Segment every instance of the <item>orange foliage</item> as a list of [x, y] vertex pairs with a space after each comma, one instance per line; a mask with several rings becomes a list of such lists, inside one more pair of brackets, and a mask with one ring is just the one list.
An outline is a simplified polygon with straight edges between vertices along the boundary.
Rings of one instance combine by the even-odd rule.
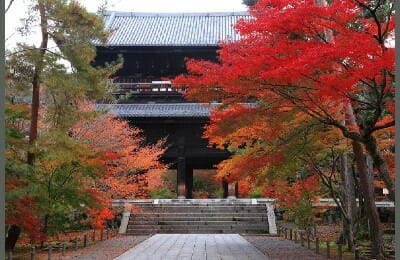
[[161, 164], [157, 159], [164, 153], [163, 140], [154, 145], [143, 146], [144, 139], [139, 129], [130, 127], [128, 122], [117, 118], [109, 114], [105, 114], [93, 119], [84, 121], [78, 124], [73, 130], [72, 136], [77, 139], [87, 142], [95, 147], [96, 150], [103, 152], [105, 161], [107, 168], [107, 174], [102, 176], [101, 180], [97, 186], [104, 185], [111, 198], [142, 198], [147, 196], [147, 190], [162, 185], [161, 177], [161, 173], [166, 170], [166, 165]]
[[295, 208], [298, 201], [301, 197], [307, 196], [311, 199], [316, 199], [320, 188], [318, 175], [312, 175], [304, 179], [300, 179], [291, 184], [286, 181], [275, 180], [272, 185], [268, 187], [264, 190], [264, 193], [267, 197], [278, 198], [277, 205], [281, 206], [285, 208]]
[[89, 212], [90, 216], [92, 216], [92, 224], [93, 228], [101, 229], [105, 227], [106, 221], [107, 219], [111, 219], [114, 218], [114, 214], [113, 213], [109, 208], [104, 207], [100, 209], [90, 209]]
[[103, 206], [101, 209], [92, 209], [92, 215], [95, 216], [93, 222], [96, 226], [100, 226], [104, 224], [105, 219], [110, 218], [113, 214], [108, 208], [112, 199], [120, 199], [147, 198], [149, 190], [156, 188], [162, 185], [161, 174], [168, 168], [158, 160], [165, 150], [163, 147], [163, 139], [154, 145], [143, 146], [144, 140], [139, 129], [130, 127], [127, 121], [119, 119], [112, 115], [108, 114], [102, 114], [97, 117], [84, 120], [77, 124], [71, 132], [72, 136], [76, 139], [86, 142], [96, 150], [103, 154], [103, 163], [108, 171], [96, 181], [95, 187], [98, 192], [96, 195]]

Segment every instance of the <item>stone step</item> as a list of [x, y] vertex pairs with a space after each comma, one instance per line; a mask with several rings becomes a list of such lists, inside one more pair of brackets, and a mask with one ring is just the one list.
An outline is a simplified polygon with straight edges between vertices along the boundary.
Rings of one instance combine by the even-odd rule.
[[250, 217], [234, 217], [230, 216], [222, 217], [218, 216], [212, 217], [204, 217], [198, 216], [200, 217], [161, 217], [141, 218], [135, 217], [129, 221], [129, 224], [146, 222], [150, 222], [155, 223], [165, 221], [176, 221], [189, 222], [210, 221], [228, 221], [245, 222], [264, 221], [268, 221], [268, 216]]
[[191, 221], [185, 220], [175, 220], [177, 219], [169, 220], [160, 220], [154, 219], [156, 220], [133, 220], [128, 223], [128, 225], [164, 225], [167, 223], [201, 223], [201, 224], [205, 223], [214, 222], [218, 223], [219, 222], [226, 222], [239, 223], [237, 224], [244, 223], [256, 223], [260, 222], [264, 223], [268, 223], [268, 219], [249, 220], [235, 221], [231, 220], [211, 219], [195, 220], [197, 221], [189, 220]]
[[142, 206], [166, 206], [170, 205], [175, 206], [213, 206], [233, 206], [237, 205], [250, 206], [265, 205], [265, 203], [255, 203], [257, 204], [238, 202], [233, 201], [231, 202], [224, 202], [216, 203], [218, 202], [210, 203], [211, 202], [205, 203], [194, 202], [186, 203], [181, 203], [177, 202], [173, 203], [155, 203], [153, 202], [136, 204], [133, 205]]
[[211, 213], [215, 214], [226, 213], [232, 214], [236, 213], [247, 214], [256, 213], [263, 214], [267, 214], [267, 212], [263, 210], [233, 210], [235, 209], [229, 210], [222, 210], [204, 209], [200, 210], [196, 209], [188, 210], [189, 211], [185, 210], [176, 209], [178, 210], [173, 210], [145, 211], [138, 212], [137, 214], [156, 213], [154, 214], [173, 213], [181, 213], [185, 214], [202, 213], [202, 214], [207, 213]]
[[189, 229], [164, 229], [160, 230], [156, 229], [141, 229], [137, 230], [127, 230], [127, 235], [140, 235], [163, 234], [216, 234], [220, 233], [231, 234], [249, 234], [247, 235], [256, 234], [267, 234], [269, 233], [268, 229], [195, 229], [197, 230]]
[[167, 226], [161, 225], [159, 229], [160, 230], [174, 230], [178, 231], [181, 230], [212, 230], [268, 230], [268, 226], [264, 225], [242, 225], [238, 226], [232, 225], [221, 225], [217, 226], [217, 225], [212, 226], [202, 225], [173, 225]]
[[235, 199], [227, 198], [221, 199], [223, 198], [216, 198], [212, 199], [208, 198], [206, 199], [146, 199], [124, 200], [114, 200], [119, 201], [125, 203], [129, 203], [137, 205], [142, 204], [198, 204], [225, 204], [223, 203], [232, 204], [252, 204], [256, 203], [261, 204], [269, 203], [274, 201], [274, 199], [262, 198], [253, 199], [247, 198], [241, 198]]
[[267, 228], [268, 227], [268, 223], [264, 222], [256, 223], [241, 223], [243, 224], [237, 223], [217, 223], [213, 222], [215, 223], [206, 224], [190, 223], [191, 224], [181, 223], [171, 223], [163, 225], [153, 225], [149, 224], [139, 225], [132, 225], [128, 226], [128, 229], [134, 229], [132, 228], [143, 229], [153, 229], [174, 228], [182, 228], [182, 227], [190, 229], [192, 228], [196, 229], [201, 228], [208, 228], [212, 229], [217, 227], [222, 228], [229, 228], [239, 227], [237, 228], [249, 227], [253, 229], [263, 228]]
[[194, 222], [178, 221], [160, 221], [156, 223], [154, 222], [133, 223], [128, 226], [131, 227], [152, 226], [156, 225], [161, 226], [208, 226], [212, 227], [225, 226], [247, 226], [252, 225], [256, 226], [258, 225], [263, 226], [267, 226], [269, 222], [265, 221], [259, 221], [247, 222], [241, 221], [243, 222], [231, 221], [198, 221]]
[[212, 234], [219, 233], [262, 234], [268, 234], [269, 227], [268, 220], [267, 209], [265, 205], [253, 205], [246, 203], [241, 204], [227, 203], [197, 204], [189, 203], [187, 204], [149, 204], [140, 207], [139, 212], [131, 215], [128, 225], [126, 233], [131, 235], [165, 233], [200, 233], [198, 234], [208, 233]]
[[186, 228], [177, 229], [173, 228], [167, 229], [163, 228], [165, 229], [133, 229], [127, 230], [126, 234], [130, 235], [141, 234], [158, 234], [167, 233], [172, 234], [170, 233], [179, 234], [202, 234], [206, 233], [213, 234], [217, 233], [244, 234], [268, 234], [270, 230], [266, 229], [259, 229], [237, 228], [227, 229], [221, 228], [213, 228], [211, 229], [199, 228], [195, 229], [191, 228], [184, 229]]
[[170, 223], [150, 224], [152, 223], [128, 225], [128, 229], [153, 229], [174, 228], [179, 229], [183, 227], [189, 229], [209, 228], [209, 229], [222, 228], [227, 228], [229, 229], [238, 227], [236, 228], [250, 227], [254, 229], [263, 228], [268, 228], [268, 222], [257, 222], [251, 223], [247, 222], [243, 223], [235, 222], [221, 222], [199, 223], [195, 222], [191, 223], [169, 222]]
[[139, 209], [144, 210], [173, 210], [180, 209], [184, 210], [199, 209], [203, 209], [224, 210], [233, 210], [231, 209], [238, 210], [256, 210], [254, 209], [264, 210], [266, 209], [264, 205], [257, 206], [259, 205], [251, 206], [250, 205], [244, 206], [220, 206], [222, 205], [215, 206], [217, 205], [209, 206], [183, 206], [175, 205], [173, 206], [161, 205], [159, 206], [158, 206], [139, 207]]
[[265, 205], [273, 202], [274, 200], [263, 198], [259, 199], [153, 199], [131, 200], [113, 200], [113, 206], [123, 206], [128, 203], [134, 206], [142, 207], [151, 206], [167, 205], [192, 206], [201, 205], [199, 206], [210, 205], [229, 205], [227, 206], [236, 205], [250, 205], [252, 206], [257, 205], [261, 205], [265, 206]]
[[210, 204], [200, 203], [184, 204], [174, 203], [172, 204], [147, 204], [135, 205], [138, 207], [147, 208], [145, 207], [151, 208], [170, 207], [219, 207], [265, 207], [265, 204], [257, 204], [237, 203], [212, 203]]
[[126, 235], [149, 235], [161, 233], [157, 230], [150, 229], [148, 230], [127, 230]]
[[268, 222], [268, 217], [258, 218], [239, 219], [233, 218], [227, 218], [209, 217], [207, 218], [141, 218], [139, 219], [135, 218], [131, 218], [128, 223], [129, 225], [133, 224], [148, 223], [158, 224], [157, 223], [174, 221], [179, 222], [188, 222], [192, 223], [201, 222], [205, 222], [212, 221], [217, 222], [228, 221], [240, 223], [245, 222]]
[[179, 218], [186, 217], [200, 218], [203, 217], [261, 217], [268, 216], [266, 212], [261, 213], [255, 212], [257, 213], [247, 213], [243, 212], [239, 213], [235, 212], [223, 212], [225, 213], [217, 212], [212, 212], [204, 213], [198, 212], [194, 213], [170, 212], [164, 212], [160, 213], [137, 213], [133, 214], [134, 218], [161, 218], [161, 217], [165, 218], [172, 217], [170, 218], [179, 217]]
[[133, 219], [129, 220], [128, 225], [137, 224], [147, 224], [145, 223], [158, 224], [168, 222], [185, 222], [189, 223], [204, 222], [225, 222], [246, 223], [265, 222], [269, 222], [267, 217], [264, 218], [257, 218], [245, 219], [237, 220], [230, 218], [197, 218], [193, 219], [187, 218], [163, 218], [141, 219]]

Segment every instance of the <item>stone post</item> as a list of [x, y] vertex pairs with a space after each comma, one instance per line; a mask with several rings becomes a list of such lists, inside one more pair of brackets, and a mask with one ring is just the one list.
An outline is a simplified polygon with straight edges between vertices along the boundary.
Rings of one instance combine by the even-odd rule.
[[122, 215], [121, 223], [119, 229], [119, 234], [126, 234], [128, 224], [131, 212], [130, 210], [125, 210]]
[[277, 234], [277, 230], [275, 218], [274, 206], [273, 202], [271, 202], [266, 204], [267, 210], [268, 219], [269, 229], [269, 233], [272, 234]]
[[52, 258], [52, 248], [53, 250], [52, 245], [49, 245], [48, 248], [48, 260], [51, 260]]

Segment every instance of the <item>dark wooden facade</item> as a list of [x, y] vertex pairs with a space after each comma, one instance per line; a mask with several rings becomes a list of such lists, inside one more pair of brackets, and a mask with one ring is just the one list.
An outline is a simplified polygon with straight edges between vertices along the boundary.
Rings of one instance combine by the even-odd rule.
[[[208, 116], [182, 117], [171, 115], [166, 116], [139, 117], [132, 115], [126, 117], [132, 125], [142, 129], [148, 143], [153, 143], [166, 136], [168, 149], [161, 159], [177, 171], [177, 189], [179, 197], [192, 198], [193, 174], [193, 169], [212, 169], [214, 165], [229, 157], [228, 152], [208, 147], [208, 140], [202, 138], [204, 127], [209, 121]], [[138, 48], [133, 49], [127, 48], [98, 48], [97, 57], [94, 65], [99, 66], [116, 59], [118, 55], [122, 55], [124, 60], [124, 67], [117, 73], [115, 82], [135, 88], [135, 83], [143, 83], [170, 78], [185, 72], [184, 57], [215, 59], [216, 53], [216, 48], [203, 48], [178, 50], [164, 49], [158, 51]], [[130, 92], [118, 101], [120, 103], [129, 104], [140, 103], [147, 104], [160, 103], [177, 104], [191, 102], [183, 98], [184, 90], [162, 91], [154, 91], [152, 87], [149, 91]]]
[[216, 56], [217, 46], [200, 46], [196, 47], [174, 46], [136, 46], [134, 47], [126, 46], [97, 47], [97, 54], [95, 64], [105, 64], [103, 63], [117, 60], [119, 54], [123, 57], [124, 64], [123, 68], [118, 71], [116, 75], [118, 81], [130, 80], [134, 82], [149, 82], [161, 80], [163, 78], [171, 78], [182, 73], [186, 72], [185, 61], [186, 58], [192, 58], [216, 61]]

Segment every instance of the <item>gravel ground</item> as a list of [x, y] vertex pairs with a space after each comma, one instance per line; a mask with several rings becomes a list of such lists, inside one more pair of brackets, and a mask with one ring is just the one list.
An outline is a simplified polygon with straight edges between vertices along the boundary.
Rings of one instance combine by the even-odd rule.
[[[86, 248], [81, 248], [77, 251], [68, 249], [65, 256], [61, 256], [61, 252], [54, 252], [51, 259], [66, 260], [111, 260], [148, 238], [150, 236], [128, 236], [118, 235], [118, 236], [105, 241], [99, 242]], [[319, 259], [326, 259], [324, 256], [318, 255], [311, 250], [301, 247], [301, 245], [285, 239], [281, 237], [267, 236], [243, 236], [245, 239], [257, 248], [269, 258], [267, 259], [278, 260], [286, 259], [289, 260], [294, 259], [298, 260]], [[36, 255], [36, 260], [47, 260], [47, 253], [42, 252]]]
[[323, 259], [327, 259], [326, 257], [319, 255], [308, 249], [292, 241], [286, 240], [282, 237], [264, 236], [243, 236], [245, 239], [266, 255], [268, 259], [275, 260], [283, 260], [281, 259], [290, 260], [300, 260]]
[[[128, 236], [118, 235], [118, 236], [101, 242], [97, 242], [97, 243], [86, 248], [80, 248], [79, 250], [75, 251], [71, 249], [67, 250], [65, 256], [61, 256], [61, 252], [54, 252], [51, 259], [68, 260], [110, 260], [122, 254], [126, 251], [143, 241], [147, 239], [150, 236]], [[43, 260], [48, 259], [47, 253], [39, 253], [36, 258], [38, 260]]]

